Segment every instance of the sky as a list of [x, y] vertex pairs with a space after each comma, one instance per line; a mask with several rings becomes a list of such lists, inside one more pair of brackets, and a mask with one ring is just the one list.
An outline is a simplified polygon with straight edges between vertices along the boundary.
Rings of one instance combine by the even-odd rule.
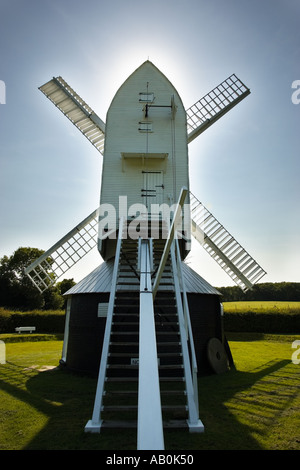
[[[300, 282], [300, 165], [299, 161], [300, 109], [292, 83], [300, 79], [300, 0], [153, 0], [149, 3], [138, 0], [0, 0], [0, 84], [5, 84], [5, 95], [0, 91], [0, 256], [10, 256], [20, 246], [29, 246], [47, 250], [99, 205], [102, 164], [102, 156], [55, 106], [37, 88], [56, 76], [62, 76], [104, 121], [112, 98], [125, 79], [148, 58], [171, 80], [179, 93], [186, 109], [234, 72], [250, 89], [251, 94], [189, 145], [190, 189], [251, 255], [268, 273], [260, 282]], [[195, 241], [186, 262], [213, 285], [219, 287], [235, 284]], [[101, 263], [100, 255], [94, 250], [64, 276], [78, 281]]]

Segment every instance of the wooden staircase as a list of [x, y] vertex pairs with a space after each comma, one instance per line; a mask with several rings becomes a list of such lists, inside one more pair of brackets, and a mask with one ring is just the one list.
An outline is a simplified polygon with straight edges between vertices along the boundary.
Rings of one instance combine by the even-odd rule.
[[[163, 449], [163, 427], [186, 427], [191, 432], [203, 432], [204, 428], [198, 415], [197, 369], [189, 317], [184, 319], [188, 306], [183, 307], [178, 277], [179, 267], [181, 262], [178, 245], [174, 243], [166, 259], [163, 271], [159, 269], [166, 242], [164, 238], [151, 239], [144, 235], [143, 239], [135, 240], [124, 236], [124, 232], [120, 229], [118, 239], [106, 325], [92, 420], [86, 424], [85, 432], [99, 432], [103, 428], [138, 427], [138, 449]], [[151, 276], [156, 279], [158, 269], [160, 279], [158, 289], [153, 293]], [[191, 358], [188, 349], [188, 335], [190, 344]]]
[[[122, 241], [122, 246], [114, 308], [103, 399], [101, 411], [103, 422], [102, 427], [137, 427], [138, 396], [138, 367], [139, 345], [139, 277], [137, 270], [137, 241], [129, 239]], [[161, 282], [161, 286], [154, 303], [155, 325], [156, 331], [162, 410], [164, 427], [187, 427], [187, 404], [179, 325], [170, 258], [166, 265]], [[154, 272], [158, 265], [164, 245], [164, 240], [154, 240]]]

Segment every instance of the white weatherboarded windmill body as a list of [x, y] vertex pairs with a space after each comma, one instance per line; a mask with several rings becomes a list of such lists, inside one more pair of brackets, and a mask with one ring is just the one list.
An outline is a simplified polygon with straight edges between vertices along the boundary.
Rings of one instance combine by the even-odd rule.
[[197, 384], [198, 364], [203, 362], [203, 348], [205, 343], [206, 358], [216, 373], [227, 370], [230, 354], [222, 326], [222, 310], [218, 292], [183, 262], [190, 249], [190, 235], [194, 236], [216, 261], [244, 291], [250, 288], [266, 273], [247, 252], [189, 190], [188, 144], [248, 95], [251, 91], [233, 74], [186, 111], [174, 85], [149, 61], [145, 61], [125, 82], [117, 92], [108, 111], [106, 125], [61, 77], [54, 78], [39, 89], [70, 119], [103, 156], [100, 206], [29, 267], [26, 272], [38, 289], [43, 292], [96, 245], [105, 262], [69, 291], [63, 352], [63, 362], [71, 368], [79, 364], [94, 363], [99, 372], [93, 413], [85, 428], [86, 432], [100, 432], [102, 427], [133, 425], [124, 415], [137, 413], [137, 449], [164, 449], [164, 426], [186, 424], [191, 432], [201, 432], [205, 429], [199, 417]]

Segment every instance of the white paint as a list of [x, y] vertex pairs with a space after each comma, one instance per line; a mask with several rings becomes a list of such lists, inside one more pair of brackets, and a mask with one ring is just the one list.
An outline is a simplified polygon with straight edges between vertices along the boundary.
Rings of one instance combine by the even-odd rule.
[[0, 343], [0, 364], [6, 364], [6, 346], [4, 342], [4, 341], [1, 340]]
[[137, 450], [164, 450], [164, 442], [160, 392], [156, 341], [153, 300], [152, 291], [150, 253], [148, 240], [144, 240], [140, 245], [141, 272], [140, 277], [140, 299], [139, 322], [139, 377], [138, 400], [138, 427]]
[[[113, 99], [107, 114], [101, 188], [100, 204], [112, 204], [119, 215], [119, 196], [127, 196], [127, 206], [129, 207], [137, 203], [145, 204], [146, 197], [142, 196], [145, 183], [145, 171], [152, 172], [153, 179], [149, 175], [148, 182], [153, 190], [156, 185], [155, 197], [151, 197], [151, 203], [156, 204], [165, 203], [169, 205], [178, 200], [180, 191], [183, 186], [189, 188], [187, 131], [186, 122], [186, 112], [180, 97], [175, 88], [163, 74], [150, 62], [146, 61], [129, 77], [119, 89]], [[112, 240], [100, 240], [99, 245], [100, 254], [106, 259], [113, 251], [107, 249], [106, 244], [115, 245]], [[153, 101], [141, 101], [141, 96], [145, 99], [147, 93], [153, 94]], [[147, 122], [151, 123], [151, 132], [145, 132]], [[157, 177], [161, 181], [154, 183], [154, 172], [158, 172]], [[143, 131], [139, 130], [142, 121]], [[151, 204], [149, 197], [147, 203]]]
[[111, 286], [111, 291], [109, 301], [106, 324], [100, 365], [93, 411], [92, 419], [88, 421], [85, 427], [85, 432], [96, 433], [100, 433], [102, 423], [101, 414], [101, 410], [104, 388], [107, 364], [108, 359], [109, 345], [111, 333], [113, 313], [114, 304], [117, 280], [122, 237], [123, 219], [120, 222], [120, 230], [117, 247]]

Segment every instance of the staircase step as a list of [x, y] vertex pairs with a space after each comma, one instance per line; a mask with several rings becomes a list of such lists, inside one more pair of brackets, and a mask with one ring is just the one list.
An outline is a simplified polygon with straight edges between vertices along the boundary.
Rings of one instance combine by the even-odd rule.
[[185, 382], [185, 378], [184, 377], [180, 377], [176, 376], [177, 377], [171, 377], [173, 376], [167, 377], [163, 376], [163, 377], [160, 376], [159, 378], [160, 382]]
[[[113, 346], [115, 345], [120, 346], [137, 346], [140, 344], [137, 342], [132, 341], [128, 342], [120, 341], [115, 341], [115, 340], [109, 343], [109, 344]], [[158, 347], [163, 346], [181, 346], [181, 342], [180, 341], [174, 342], [175, 341], [170, 342], [166, 341], [161, 341], [156, 343]]]
[[[130, 364], [132, 358], [139, 359], [139, 323], [140, 296], [139, 292], [140, 282], [139, 275], [137, 271], [137, 241], [123, 240], [122, 245], [114, 307], [111, 335], [109, 345], [108, 359], [103, 396], [103, 428], [117, 428], [136, 427], [137, 423], [136, 414], [138, 407], [139, 368], [138, 364]], [[155, 325], [157, 342], [157, 355], [159, 359], [158, 367], [161, 399], [164, 423], [164, 427], [171, 428], [181, 428], [186, 427], [186, 420], [168, 420], [168, 418], [183, 418], [187, 411], [187, 396], [179, 327], [177, 307], [171, 262], [169, 257], [163, 274], [154, 304]], [[166, 240], [154, 240], [154, 267], [158, 267]], [[153, 271], [152, 278], [156, 277]], [[120, 422], [123, 417], [124, 421]]]
[[[127, 293], [122, 292], [118, 292], [117, 291], [115, 300], [121, 300], [128, 301], [126, 300], [132, 301], [133, 299], [133, 297]], [[139, 295], [136, 295], [134, 298], [134, 300], [139, 301]]]
[[124, 429], [137, 428], [137, 423], [136, 418], [135, 420], [125, 421], [104, 420], [103, 421], [101, 426], [102, 428], [111, 429]]
[[[131, 358], [134, 354], [135, 353], [126, 352], [128, 353], [119, 352], [121, 353], [115, 352], [111, 352], [107, 355], [110, 357], [120, 357], [122, 358], [129, 357]], [[159, 354], [159, 358], [183, 357], [181, 352], [168, 352], [166, 353], [161, 353]], [[137, 359], [139, 358], [137, 357], [136, 357]]]
[[132, 318], [132, 320], [131, 321], [136, 322], [139, 317], [139, 313], [129, 312], [116, 312], [115, 310], [114, 317], [113, 316], [115, 322], [116, 321], [122, 320], [124, 323], [131, 320], [130, 319], [131, 316]]
[[[101, 407], [101, 411], [125, 411], [136, 410], [138, 409], [138, 405], [104, 405]], [[162, 405], [162, 410], [169, 411], [188, 411], [188, 407], [185, 405]]]
[[159, 357], [161, 358], [176, 357], [182, 357], [182, 353], [180, 352], [169, 352], [165, 353], [159, 353]]
[[139, 346], [139, 343], [137, 342], [125, 342], [123, 341], [121, 342], [114, 341], [109, 343], [110, 346]]
[[129, 299], [124, 299], [120, 298], [122, 299], [115, 299], [114, 307], [117, 308], [127, 308], [138, 309], [139, 307], [139, 303], [134, 297], [130, 302]]
[[103, 395], [104, 396], [106, 397], [115, 396], [136, 396], [138, 395], [138, 390], [114, 390], [112, 391], [105, 391]]
[[[102, 424], [102, 427], [108, 429], [126, 429], [137, 428], [137, 420], [118, 421], [110, 420], [104, 420]], [[188, 425], [186, 419], [184, 420], [164, 420], [163, 423], [163, 427], [166, 429], [187, 429]]]
[[176, 320], [178, 317], [176, 313], [161, 313], [155, 312], [156, 320], [156, 321], [160, 320], [165, 321], [166, 324], [169, 324], [171, 321], [176, 322]]
[[184, 368], [182, 364], [166, 364], [164, 365], [159, 365], [159, 370], [168, 369], [182, 369]]
[[[138, 377], [106, 377], [105, 380], [107, 382], [138, 382]], [[185, 382], [185, 378], [184, 377], [180, 377], [176, 376], [178, 377], [159, 377], [160, 382]]]
[[[139, 333], [136, 331], [126, 331], [123, 330], [119, 331], [111, 331], [111, 335], [130, 335], [135, 336]], [[123, 326], [125, 326], [124, 324]]]
[[180, 336], [180, 332], [176, 331], [171, 331], [164, 330], [160, 331], [158, 331], [155, 333], [159, 336], [160, 335], [165, 335]]
[[118, 315], [123, 316], [124, 314], [124, 319], [128, 318], [128, 315], [131, 315], [135, 317], [139, 317], [139, 307], [137, 307], [131, 306], [133, 307], [125, 306], [115, 306], [114, 309], [114, 316]]
[[105, 380], [107, 382], [138, 382], [138, 377], [106, 377]]
[[124, 364], [108, 364], [107, 367], [107, 369], [123, 369], [136, 370], [138, 369], [138, 365]]
[[132, 354], [134, 353], [129, 352], [125, 353], [121, 352], [109, 352], [108, 355], [110, 357], [132, 357]]
[[[110, 390], [104, 392], [103, 396], [107, 397], [120, 396], [128, 397], [137, 396], [138, 394], [138, 390]], [[185, 390], [162, 390], [161, 389], [160, 394], [164, 396], [184, 396], [184, 398], [187, 394]]]
[[165, 315], [172, 314], [177, 316], [177, 311], [176, 306], [170, 305], [154, 305], [154, 310], [155, 314]]
[[124, 411], [137, 410], [137, 405], [105, 405], [101, 407], [101, 411]]
[[[127, 369], [132, 370], [137, 369], [140, 367], [138, 365], [124, 364], [108, 364], [107, 367], [107, 369]], [[164, 365], [159, 365], [159, 370], [168, 369], [183, 369], [183, 365], [181, 364], [166, 364]]]

